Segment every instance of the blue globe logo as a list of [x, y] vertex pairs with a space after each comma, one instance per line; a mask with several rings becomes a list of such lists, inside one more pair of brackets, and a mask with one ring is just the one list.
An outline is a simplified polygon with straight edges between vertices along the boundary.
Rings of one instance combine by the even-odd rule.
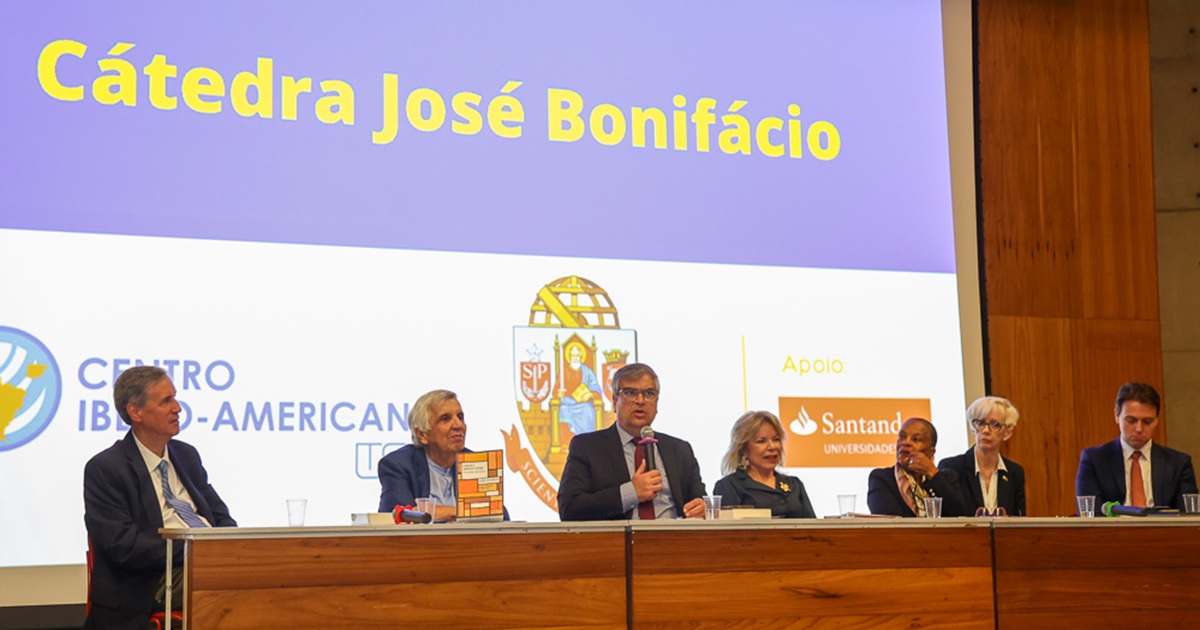
[[31, 335], [15, 328], [0, 326], [0, 452], [17, 448], [31, 441], [44, 431], [53, 419], [61, 399], [62, 389], [61, 373], [54, 358], [44, 344]]

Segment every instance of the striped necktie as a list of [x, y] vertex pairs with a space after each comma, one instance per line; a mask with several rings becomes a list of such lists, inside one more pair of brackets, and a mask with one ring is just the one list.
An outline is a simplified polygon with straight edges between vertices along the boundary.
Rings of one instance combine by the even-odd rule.
[[163, 497], [181, 518], [186, 525], [193, 528], [203, 528], [208, 526], [204, 522], [198, 515], [190, 504], [175, 496], [170, 487], [168, 476], [168, 464], [165, 459], [159, 463], [158, 469], [161, 475]]

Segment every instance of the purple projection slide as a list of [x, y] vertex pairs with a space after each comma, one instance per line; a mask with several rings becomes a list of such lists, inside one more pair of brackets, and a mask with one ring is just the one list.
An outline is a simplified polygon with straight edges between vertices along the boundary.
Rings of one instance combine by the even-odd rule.
[[954, 273], [940, 2], [699, 3], [678, 2], [362, 3], [250, 2], [75, 4], [6, 2], [0, 8], [0, 172], [0, 228], [448, 251]]

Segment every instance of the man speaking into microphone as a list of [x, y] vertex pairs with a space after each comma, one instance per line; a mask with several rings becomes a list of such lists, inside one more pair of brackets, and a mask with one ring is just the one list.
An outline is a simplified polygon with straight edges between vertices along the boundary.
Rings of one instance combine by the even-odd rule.
[[703, 517], [705, 489], [692, 448], [686, 441], [653, 431], [650, 426], [656, 418], [660, 389], [658, 376], [649, 365], [635, 363], [623, 367], [613, 375], [613, 401], [617, 422], [603, 430], [576, 435], [571, 442], [558, 493], [559, 514], [562, 521], [637, 519], [643, 520]]

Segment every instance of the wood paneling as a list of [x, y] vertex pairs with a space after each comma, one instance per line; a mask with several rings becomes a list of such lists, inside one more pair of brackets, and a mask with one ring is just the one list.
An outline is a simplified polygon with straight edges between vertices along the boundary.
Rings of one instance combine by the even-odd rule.
[[[977, 0], [980, 186], [991, 392], [1010, 398], [1022, 413], [1022, 421], [1004, 453], [1026, 466], [1029, 511], [1033, 515], [1072, 514], [1074, 477], [1080, 449], [1116, 438], [1111, 409], [1117, 388], [1126, 381], [1144, 381], [1162, 389], [1162, 364], [1158, 314], [1151, 136], [1147, 0]], [[1166, 413], [1155, 440], [1164, 441]]]
[[427, 627], [436, 628], [626, 628], [625, 579], [621, 578], [534, 580], [461, 581], [434, 585], [417, 583], [198, 591], [193, 591], [193, 627], [230, 629], [293, 628]]
[[635, 628], [696, 628], [698, 624], [735, 625], [752, 618], [759, 627], [990, 627], [994, 626], [990, 534], [986, 526], [938, 528], [800, 529], [661, 531], [633, 530], [632, 607]]
[[1200, 605], [1200, 527], [1159, 527], [1138, 525], [1125, 527], [1045, 527], [1029, 528], [997, 526], [995, 530], [996, 582], [999, 624], [1000, 628], [1063, 627], [1122, 627], [1195, 628], [1195, 612]]
[[195, 590], [330, 585], [421, 583], [454, 582], [469, 574], [476, 580], [502, 580], [514, 577], [513, 562], [520, 564], [522, 579], [550, 579], [568, 574], [577, 577], [625, 577], [623, 532], [578, 534], [547, 533], [536, 536], [516, 534], [302, 538], [262, 538], [231, 540], [195, 540], [191, 579]]
[[322, 628], [397, 627], [403, 625], [506, 628], [527, 627], [625, 628], [627, 619], [625, 531], [605, 532], [389, 535], [357, 535], [322, 537], [278, 537], [267, 535], [243, 539], [200, 538], [192, 543], [189, 565], [190, 619], [193, 628], [261, 628], [265, 627]]
[[[616, 531], [398, 535], [390, 532], [299, 538], [294, 530], [262, 531], [242, 541], [211, 532], [196, 533], [188, 563], [197, 569], [207, 556], [234, 555], [245, 560], [207, 563], [202, 589], [190, 580], [189, 622], [193, 628], [342, 628], [411, 626], [512, 628], [701, 629], [730, 628], [1037, 628], [1086, 624], [1101, 627], [1194, 627], [1194, 611], [1200, 608], [1200, 519], [1034, 519], [810, 521], [792, 524], [699, 523], [683, 528], [631, 524]], [[291, 555], [263, 553], [290, 547], [305, 555], [318, 548], [327, 549], [297, 564]], [[281, 585], [282, 574], [304, 574]], [[362, 556], [359, 551], [378, 546], [378, 554]], [[372, 580], [354, 578], [354, 568]]]
[[1022, 414], [1012, 436], [1002, 449], [1003, 455], [1021, 464], [1025, 468], [1027, 505], [1032, 514], [1071, 514], [1074, 500], [1074, 480], [1081, 446], [1075, 442], [1073, 428], [1081, 419], [1076, 417], [1072, 328], [1067, 318], [1038, 318], [1015, 316], [990, 316], [993, 393], [1012, 399]]

